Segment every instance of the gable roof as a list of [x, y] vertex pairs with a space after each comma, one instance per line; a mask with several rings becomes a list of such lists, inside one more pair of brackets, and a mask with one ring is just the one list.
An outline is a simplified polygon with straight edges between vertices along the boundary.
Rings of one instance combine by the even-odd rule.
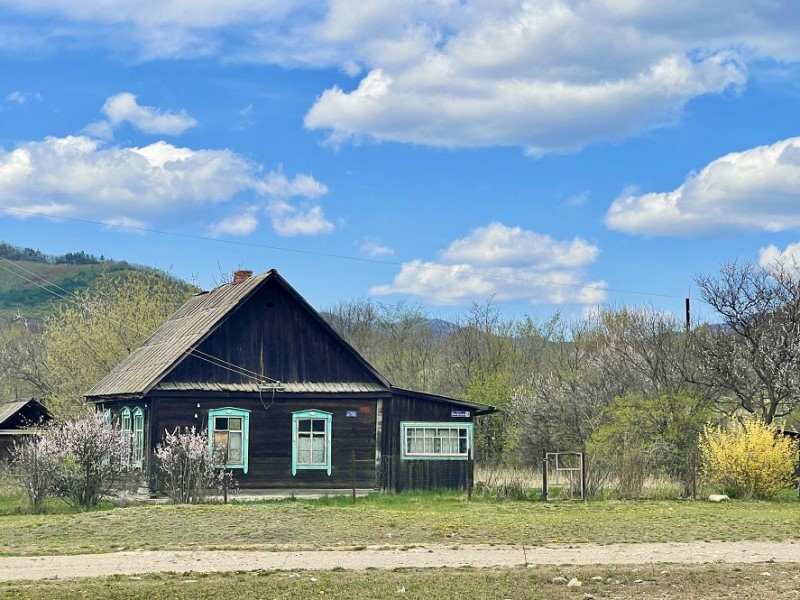
[[11, 420], [25, 409], [29, 409], [29, 411], [40, 415], [40, 419], [47, 420], [53, 419], [48, 409], [38, 400], [34, 398], [25, 400], [21, 400], [0, 404], [0, 429], [7, 428], [12, 425]]
[[[199, 352], [196, 348], [210, 335], [253, 294], [270, 280], [279, 283], [301, 306], [310, 318], [314, 319], [377, 380], [379, 386], [388, 389], [390, 384], [357, 352], [273, 269], [238, 283], [230, 283], [192, 297], [146, 340], [85, 395], [89, 398], [116, 396], [140, 396], [147, 393], [188, 356], [218, 364], [222, 361], [210, 355]], [[248, 376], [252, 381], [264, 387], [273, 387], [281, 384], [265, 373]]]

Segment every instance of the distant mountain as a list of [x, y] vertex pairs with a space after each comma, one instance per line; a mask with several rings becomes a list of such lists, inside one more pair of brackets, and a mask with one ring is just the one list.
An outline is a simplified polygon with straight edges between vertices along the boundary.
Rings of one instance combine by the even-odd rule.
[[64, 301], [54, 293], [66, 296], [87, 287], [104, 272], [123, 273], [127, 271], [152, 270], [148, 268], [130, 264], [124, 261], [116, 261], [94, 256], [81, 251], [73, 252], [58, 256], [50, 256], [31, 248], [20, 248], [0, 241], [0, 325], [18, 314], [22, 314], [29, 320], [37, 321], [53, 309], [54, 305]]

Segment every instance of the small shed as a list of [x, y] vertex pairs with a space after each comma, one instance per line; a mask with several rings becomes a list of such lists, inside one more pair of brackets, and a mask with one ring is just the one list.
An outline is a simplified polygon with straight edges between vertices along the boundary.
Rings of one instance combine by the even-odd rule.
[[155, 485], [153, 451], [166, 432], [191, 427], [209, 432], [210, 444], [225, 451], [224, 467], [233, 471], [241, 489], [339, 489], [352, 487], [398, 491], [411, 489], [464, 488], [471, 482], [473, 465], [473, 430], [476, 417], [496, 411], [494, 407], [449, 397], [396, 388], [339, 335], [274, 269], [254, 277], [250, 271], [237, 272], [233, 282], [194, 296], [137, 349], [88, 392], [86, 397], [132, 438], [131, 466]]
[[46, 407], [37, 398], [30, 398], [26, 400], [16, 400], [0, 404], [0, 462], [7, 460], [10, 456], [11, 451], [16, 440], [19, 440], [32, 433], [34, 427], [50, 421], [53, 417]]

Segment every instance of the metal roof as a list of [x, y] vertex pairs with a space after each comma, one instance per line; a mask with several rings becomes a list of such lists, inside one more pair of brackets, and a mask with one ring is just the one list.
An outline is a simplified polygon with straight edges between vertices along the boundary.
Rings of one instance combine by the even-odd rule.
[[494, 406], [463, 400], [431, 393], [423, 392], [401, 388], [395, 386], [391, 386], [391, 390], [393, 394], [404, 395], [414, 397], [431, 401], [452, 404], [458, 404], [472, 409], [476, 411], [476, 415], [491, 414], [501, 411]]
[[378, 384], [357, 382], [296, 382], [261, 385], [255, 382], [237, 383], [193, 382], [161, 382], [154, 386], [152, 390], [167, 391], [206, 391], [229, 392], [270, 392], [274, 390], [283, 393], [370, 393], [387, 392], [386, 388]]
[[154, 332], [152, 336], [136, 349], [88, 392], [86, 396], [125, 395], [139, 395], [147, 392], [176, 364], [193, 350], [231, 311], [242, 303], [260, 284], [273, 275], [274, 270], [249, 278], [240, 283], [223, 285], [210, 292], [201, 293], [188, 300], [173, 316]]

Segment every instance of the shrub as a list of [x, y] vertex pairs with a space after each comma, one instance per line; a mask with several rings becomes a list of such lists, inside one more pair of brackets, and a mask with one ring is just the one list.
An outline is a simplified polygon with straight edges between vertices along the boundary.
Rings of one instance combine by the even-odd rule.
[[706, 426], [701, 436], [699, 448], [703, 473], [707, 480], [732, 496], [754, 498], [768, 498], [791, 485], [794, 473], [794, 459], [796, 455], [796, 444], [787, 437], [781, 436], [774, 424], [767, 424], [758, 417], [753, 416], [745, 419], [742, 424], [728, 429]]
[[181, 432], [177, 429], [172, 433], [167, 433], [154, 451], [167, 494], [175, 503], [199, 503], [206, 499], [209, 489], [217, 488], [223, 491], [227, 500], [227, 490], [235, 486], [235, 481], [229, 471], [216, 469], [215, 465], [225, 461], [219, 452], [212, 455], [209, 451], [208, 435], [193, 428]]
[[18, 484], [24, 491], [31, 511], [37, 513], [43, 512], [45, 500], [54, 493], [54, 487], [56, 463], [56, 455], [54, 446], [50, 438], [44, 439], [38, 435], [33, 435], [15, 443], [12, 452], [11, 466]]
[[114, 486], [121, 471], [122, 460], [127, 451], [126, 439], [111, 424], [107, 423], [102, 412], [94, 412], [82, 418], [65, 422], [61, 427], [48, 429], [43, 436], [43, 441], [53, 443], [56, 460], [55, 479], [54, 485], [56, 495], [77, 506], [84, 508], [91, 508], [98, 505], [102, 496], [108, 494]]
[[13, 454], [13, 462], [18, 479], [25, 489], [32, 510], [37, 512], [42, 510], [45, 498], [49, 496], [59, 497], [74, 505], [85, 509], [96, 506], [102, 497], [110, 491], [119, 475], [121, 460], [126, 446], [119, 432], [106, 422], [103, 413], [95, 412], [80, 419], [68, 421], [58, 426], [44, 427], [28, 439], [16, 445]]

